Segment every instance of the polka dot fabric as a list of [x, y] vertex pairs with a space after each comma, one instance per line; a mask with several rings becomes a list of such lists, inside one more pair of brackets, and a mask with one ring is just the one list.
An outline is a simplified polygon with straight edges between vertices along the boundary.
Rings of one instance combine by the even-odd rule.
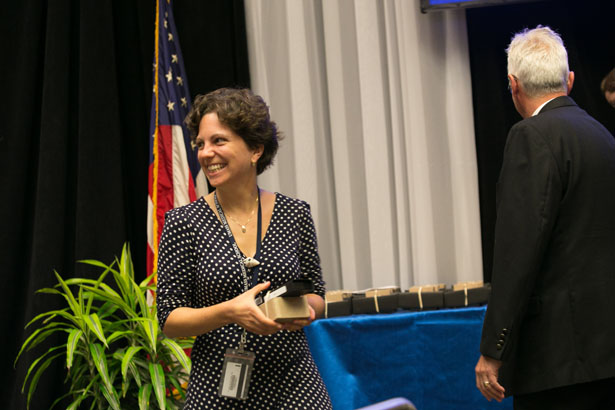
[[[247, 332], [247, 348], [256, 354], [248, 399], [246, 401], [217, 396], [226, 348], [237, 348], [242, 330], [237, 324], [231, 324], [197, 337], [191, 354], [192, 364], [185, 409], [331, 409], [330, 399], [310, 352], [303, 330], [294, 332], [283, 330], [267, 337]], [[184, 306], [196, 308], [214, 305], [240, 295], [244, 290], [239, 263], [222, 225], [209, 205], [202, 198], [190, 204], [167, 212], [159, 249], [157, 299], [158, 317], [162, 329], [171, 310]], [[314, 226], [308, 203], [276, 193], [273, 215], [262, 244], [258, 282], [271, 281], [271, 289], [276, 289], [292, 278], [307, 277], [313, 281], [316, 294], [323, 296], [325, 291], [321, 271]]]

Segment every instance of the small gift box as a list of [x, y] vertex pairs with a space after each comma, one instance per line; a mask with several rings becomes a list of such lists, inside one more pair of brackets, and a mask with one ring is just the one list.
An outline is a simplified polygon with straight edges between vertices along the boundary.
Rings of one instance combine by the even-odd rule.
[[389, 287], [375, 288], [353, 293], [352, 303], [353, 307], [353, 314], [390, 313], [396, 311], [398, 307], [398, 302], [399, 288], [394, 286]]
[[287, 322], [298, 319], [310, 319], [310, 312], [306, 296], [298, 296], [296, 297], [274, 297], [259, 305], [259, 307], [268, 318], [281, 323]]
[[455, 284], [452, 289], [444, 293], [444, 303], [445, 307], [452, 307], [479, 306], [487, 303], [491, 288], [489, 284], [483, 284], [483, 281], [476, 281], [472, 282], [463, 282]]
[[343, 316], [347, 316], [352, 314], [352, 292], [343, 290], [335, 290], [326, 292], [325, 299], [325, 318]]
[[435, 284], [437, 285], [414, 286], [410, 288], [408, 292], [400, 293], [398, 301], [399, 308], [410, 310], [415, 310], [436, 309], [444, 306], [444, 295], [443, 291], [445, 288], [445, 284]]

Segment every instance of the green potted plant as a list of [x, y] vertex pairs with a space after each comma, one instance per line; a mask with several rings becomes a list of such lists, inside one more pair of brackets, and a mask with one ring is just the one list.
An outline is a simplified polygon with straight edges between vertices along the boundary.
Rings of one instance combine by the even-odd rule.
[[[49, 341], [50, 336], [59, 332], [63, 335], [61, 344], [53, 346], [31, 363], [23, 383], [22, 394], [27, 387], [27, 399], [28, 407], [40, 377], [52, 361], [58, 359], [64, 360], [67, 370], [66, 381], [69, 385], [68, 392], [56, 400], [52, 407], [68, 396], [70, 403], [67, 409], [77, 409], [82, 404], [91, 409], [149, 409], [152, 392], [155, 398], [151, 403], [153, 408], [168, 409], [180, 408], [185, 398], [185, 381], [190, 370], [190, 360], [184, 351], [192, 345], [191, 339], [177, 341], [165, 338], [159, 330], [155, 305], [147, 304], [146, 293], [152, 290], [149, 278], [138, 284], [134, 281], [134, 270], [129, 248], [125, 243], [120, 260], [116, 258], [110, 265], [94, 260], [84, 260], [80, 262], [101, 268], [102, 272], [97, 279], [74, 278], [65, 280], [54, 270], [58, 283], [52, 288], [43, 288], [36, 292], [62, 296], [66, 303], [64, 308], [41, 313], [25, 326], [39, 325], [23, 344], [16, 358], [15, 364], [24, 351]], [[112, 281], [113, 287], [104, 281], [110, 274]]]

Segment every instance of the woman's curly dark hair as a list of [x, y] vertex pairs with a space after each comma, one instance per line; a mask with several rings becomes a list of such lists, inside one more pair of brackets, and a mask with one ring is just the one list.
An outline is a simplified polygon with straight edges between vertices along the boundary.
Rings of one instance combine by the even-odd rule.
[[200, 122], [204, 115], [213, 112], [217, 113], [219, 121], [242, 138], [250, 149], [255, 149], [260, 145], [264, 145], [264, 151], [257, 163], [257, 174], [260, 174], [272, 164], [279, 146], [278, 142], [282, 137], [275, 122], [271, 120], [268, 107], [264, 100], [249, 89], [229, 88], [221, 88], [205, 95], [198, 95], [195, 99], [191, 109], [186, 117], [185, 121], [193, 142], [198, 134]]

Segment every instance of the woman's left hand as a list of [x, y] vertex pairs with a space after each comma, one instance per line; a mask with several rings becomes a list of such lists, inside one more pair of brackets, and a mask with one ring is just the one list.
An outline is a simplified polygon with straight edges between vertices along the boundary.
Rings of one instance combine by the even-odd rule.
[[310, 318], [308, 319], [299, 319], [284, 323], [283, 325], [283, 329], [291, 331], [296, 331], [301, 329], [306, 326], [310, 325], [315, 319], [315, 312], [312, 306], [308, 305], [310, 313]]

